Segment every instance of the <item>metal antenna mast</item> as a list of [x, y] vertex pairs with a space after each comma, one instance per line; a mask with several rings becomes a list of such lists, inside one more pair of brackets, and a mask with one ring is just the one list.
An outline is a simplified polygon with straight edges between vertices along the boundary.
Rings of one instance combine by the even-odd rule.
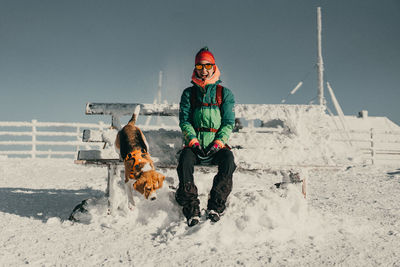
[[[162, 85], [163, 71], [161, 71], [159, 72], [158, 89], [157, 94], [155, 98], [154, 99], [153, 104], [163, 104], [161, 103], [162, 99]], [[152, 117], [150, 116], [148, 116], [145, 123], [145, 126], [148, 126], [150, 123]], [[160, 123], [160, 118], [161, 117], [157, 116], [157, 125], [161, 124]]]
[[[159, 74], [158, 91], [157, 98], [158, 96], [158, 104], [163, 104], [161, 103], [162, 101], [162, 85], [163, 71], [160, 71]], [[160, 116], [157, 116], [157, 125], [160, 125]]]
[[319, 105], [325, 105], [324, 94], [324, 77], [323, 79], [324, 71], [324, 67], [322, 55], [322, 40], [321, 36], [322, 32], [321, 8], [322, 7], [318, 7], [317, 10], [317, 21], [318, 29], [317, 27], [318, 41], [318, 58], [317, 62], [318, 70], [318, 93]]

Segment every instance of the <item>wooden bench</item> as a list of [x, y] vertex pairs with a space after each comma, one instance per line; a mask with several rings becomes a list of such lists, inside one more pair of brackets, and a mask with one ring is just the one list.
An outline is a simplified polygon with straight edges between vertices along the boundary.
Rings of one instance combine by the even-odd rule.
[[[276, 159], [276, 154], [287, 148], [287, 144], [281, 138], [287, 138], [292, 143], [291, 136], [296, 135], [296, 122], [292, 121], [294, 117], [310, 113], [316, 116], [324, 111], [319, 106], [299, 105], [288, 107], [288, 105], [277, 105], [237, 104], [234, 109], [237, 118], [235, 129], [231, 136], [229, 143], [235, 156], [235, 160], [239, 171], [258, 171], [287, 168], [293, 167], [319, 165], [310, 158], [310, 164], [298, 163], [298, 162], [279, 164], [281, 159]], [[84, 130], [82, 142], [100, 142], [104, 144], [101, 150], [80, 150], [75, 161], [78, 164], [107, 167], [108, 171], [106, 192], [105, 193], [109, 200], [109, 206], [113, 205], [111, 200], [115, 184], [124, 174], [123, 163], [114, 147], [114, 143], [117, 132], [122, 128], [121, 117], [130, 116], [137, 105], [141, 105], [140, 116], [178, 117], [179, 108], [177, 104], [102, 103], [86, 103], [86, 115], [111, 115], [111, 123], [110, 128], [103, 131]], [[176, 168], [177, 160], [177, 153], [182, 147], [182, 135], [178, 125], [150, 127], [140, 126], [149, 144], [150, 153], [155, 163], [156, 168]], [[277, 164], [267, 164], [278, 160]], [[245, 122], [246, 125], [241, 125], [240, 121]]]
[[[84, 130], [82, 142], [100, 142], [104, 143], [104, 150], [79, 150], [77, 159], [74, 163], [81, 164], [86, 164], [103, 166], [105, 165], [109, 167], [122, 164], [113, 146], [114, 141], [118, 130], [122, 128], [121, 122], [121, 117], [126, 116], [131, 116], [134, 109], [137, 105], [141, 105], [140, 116], [148, 116], [177, 117], [179, 108], [177, 104], [140, 104], [136, 103], [132, 104], [120, 103], [86, 103], [86, 115], [107, 115], [111, 116], [111, 128], [105, 131]], [[254, 127], [254, 121], [257, 120], [259, 125], [264, 125], [267, 123], [261, 120], [267, 107], [272, 105], [236, 105], [235, 110], [237, 118], [236, 122], [236, 126], [231, 136], [230, 145], [234, 151], [239, 150], [243, 153], [250, 150], [253, 154], [255, 149], [259, 149], [265, 141], [266, 136], [270, 135], [274, 138], [273, 134], [278, 134], [284, 130], [282, 127], [278, 128], [270, 127]], [[171, 126], [164, 126], [150, 127], [140, 126], [146, 137], [150, 147], [151, 156], [156, 159], [154, 164], [160, 168], [168, 168], [176, 165], [176, 154], [182, 147], [182, 135], [180, 129], [176, 124]], [[250, 127], [243, 127], [239, 119], [247, 121]], [[249, 164], [243, 164], [239, 167], [246, 169]], [[258, 169], [263, 167], [258, 165]]]

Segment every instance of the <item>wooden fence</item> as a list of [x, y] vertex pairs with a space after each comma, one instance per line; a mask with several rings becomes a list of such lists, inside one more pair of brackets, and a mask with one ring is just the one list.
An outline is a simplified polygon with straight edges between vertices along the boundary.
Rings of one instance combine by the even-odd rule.
[[4, 155], [18, 157], [29, 157], [34, 158], [39, 157], [75, 157], [77, 152], [81, 147], [90, 148], [96, 147], [96, 144], [82, 143], [82, 133], [83, 129], [105, 129], [107, 126], [103, 122], [95, 123], [70, 123], [48, 122], [39, 122], [35, 119], [30, 122], [0, 122], [0, 155]]
[[[82, 135], [83, 129], [103, 130], [109, 127], [102, 122], [97, 123], [69, 123], [47, 122], [39, 122], [35, 119], [30, 122], [0, 122], [0, 155], [4, 155], [18, 157], [29, 157], [33, 158], [40, 157], [66, 157], [73, 158], [81, 148], [90, 149], [97, 149], [101, 148], [102, 144], [82, 142]], [[350, 131], [348, 136], [341, 134], [334, 140], [340, 142], [349, 142], [360, 151], [363, 158], [369, 164], [393, 163], [400, 162], [400, 131], [386, 131], [371, 129], [368, 131]]]
[[371, 157], [371, 164], [379, 163], [381, 161], [397, 161], [400, 165], [400, 131], [381, 131], [371, 128], [369, 132], [369, 138], [370, 136], [369, 144], [369, 148], [363, 148], [364, 152], [369, 153]]
[[391, 164], [397, 162], [400, 166], [400, 131], [388, 131], [371, 128], [370, 130], [350, 130], [347, 137], [342, 131], [341, 137], [335, 140], [339, 142], [347, 142], [359, 150], [363, 159], [369, 164]]

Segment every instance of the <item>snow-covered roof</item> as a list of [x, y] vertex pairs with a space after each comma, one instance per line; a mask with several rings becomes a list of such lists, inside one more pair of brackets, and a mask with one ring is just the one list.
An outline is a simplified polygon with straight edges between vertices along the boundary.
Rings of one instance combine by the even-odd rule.
[[[396, 124], [390, 120], [386, 117], [370, 117], [372, 116], [365, 117], [349, 116], [345, 116], [345, 119], [349, 129], [354, 130], [370, 130], [371, 128], [383, 131], [400, 131], [400, 126]], [[339, 123], [339, 119], [336, 115], [334, 118]]]

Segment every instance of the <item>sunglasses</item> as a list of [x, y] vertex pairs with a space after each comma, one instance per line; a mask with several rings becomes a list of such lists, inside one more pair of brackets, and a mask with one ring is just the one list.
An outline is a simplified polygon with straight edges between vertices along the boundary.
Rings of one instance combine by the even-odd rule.
[[214, 64], [208, 63], [206, 64], [196, 64], [195, 67], [197, 70], [202, 70], [204, 68], [207, 70], [211, 70], [213, 68]]

